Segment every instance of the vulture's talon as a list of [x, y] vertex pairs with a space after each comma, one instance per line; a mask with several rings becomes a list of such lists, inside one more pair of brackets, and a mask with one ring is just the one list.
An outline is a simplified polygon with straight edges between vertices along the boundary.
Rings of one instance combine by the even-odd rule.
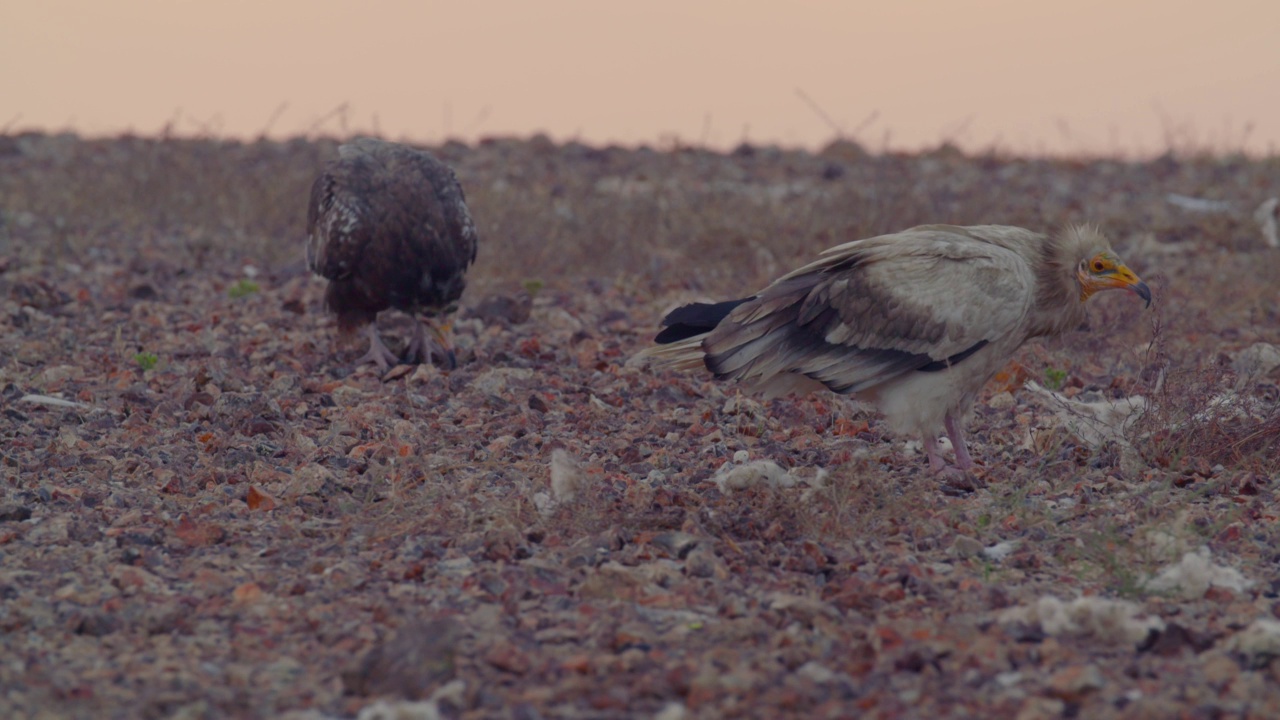
[[951, 496], [964, 496], [987, 487], [986, 482], [973, 474], [955, 467], [948, 467], [935, 475], [940, 481], [943, 494]]

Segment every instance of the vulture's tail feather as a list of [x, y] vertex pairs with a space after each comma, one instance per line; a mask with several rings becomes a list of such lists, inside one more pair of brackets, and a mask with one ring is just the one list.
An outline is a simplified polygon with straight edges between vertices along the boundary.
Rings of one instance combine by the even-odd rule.
[[701, 334], [667, 344], [651, 346], [641, 351], [637, 356], [643, 358], [651, 358], [656, 367], [681, 370], [706, 369], [705, 360], [705, 352], [701, 346], [706, 334]]
[[664, 345], [684, 340], [710, 332], [735, 308], [752, 298], [745, 298], [715, 303], [693, 303], [673, 310], [662, 321], [663, 328], [654, 339], [656, 344]]

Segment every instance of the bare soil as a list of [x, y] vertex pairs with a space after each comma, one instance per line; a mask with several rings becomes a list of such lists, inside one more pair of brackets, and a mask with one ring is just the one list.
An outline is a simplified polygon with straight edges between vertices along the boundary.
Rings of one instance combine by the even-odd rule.
[[[818, 155], [748, 146], [731, 153], [554, 145], [543, 137], [432, 148], [458, 170], [482, 237], [456, 328], [460, 367], [399, 367], [384, 378], [350, 363], [363, 349], [338, 337], [300, 257], [308, 184], [337, 146], [332, 139], [261, 142], [22, 135], [0, 139], [0, 717], [106, 718], [351, 717], [389, 701], [406, 717], [508, 718], [931, 717], [1280, 717], [1280, 416], [1276, 370], [1250, 371], [1251, 346], [1280, 344], [1280, 250], [1265, 246], [1252, 209], [1280, 191], [1280, 161], [1172, 152], [1149, 162], [967, 157], [947, 147], [919, 156], [869, 154], [838, 141]], [[1119, 293], [1093, 300], [1089, 329], [1027, 348], [987, 391], [969, 425], [983, 489], [957, 493], [932, 479], [912, 439], [894, 436], [865, 408], [830, 394], [762, 402], [703, 375], [658, 372], [630, 359], [648, 343], [663, 312], [690, 299], [739, 297], [835, 243], [927, 222], [1008, 223], [1051, 231], [1070, 221], [1097, 223], [1156, 294], [1151, 309]], [[1119, 430], [1085, 431], [1080, 408], [1130, 408], [1138, 395], [1148, 404]], [[1168, 192], [1228, 203], [1207, 213], [1169, 203]], [[407, 319], [390, 314], [381, 325], [393, 348], [407, 340]]]

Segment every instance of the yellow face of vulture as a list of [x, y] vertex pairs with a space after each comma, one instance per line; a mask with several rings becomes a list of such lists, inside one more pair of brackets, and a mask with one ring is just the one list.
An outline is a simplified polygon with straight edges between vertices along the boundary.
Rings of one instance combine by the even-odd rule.
[[1115, 255], [1109, 252], [1102, 252], [1080, 263], [1077, 275], [1081, 288], [1080, 300], [1083, 302], [1096, 292], [1107, 290], [1127, 290], [1134, 293], [1144, 300], [1149, 308], [1152, 298], [1150, 288]]

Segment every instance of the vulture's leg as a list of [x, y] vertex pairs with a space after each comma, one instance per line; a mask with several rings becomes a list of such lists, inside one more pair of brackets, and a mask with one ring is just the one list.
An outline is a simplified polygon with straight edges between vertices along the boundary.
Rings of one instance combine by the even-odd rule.
[[928, 433], [924, 435], [924, 443], [930, 466], [930, 470], [941, 483], [944, 494], [956, 495], [969, 493], [986, 485], [980, 480], [976, 479], [969, 473], [967, 465], [960, 465], [961, 461], [972, 464], [962, 440], [957, 444], [954, 438], [958, 436], [952, 434], [954, 424], [948, 414], [946, 423], [948, 434], [957, 450], [957, 466], [950, 466], [943, 460], [938, 441], [935, 435]]
[[952, 413], [948, 412], [945, 417], [945, 429], [954, 449], [956, 464], [959, 469], [967, 471], [973, 466], [972, 459], [968, 451], [962, 428], [959, 422]]
[[943, 458], [940, 449], [936, 436], [931, 433], [927, 432], [923, 434], [923, 443], [926, 455], [928, 459], [931, 471], [935, 474], [940, 474], [948, 467]]
[[[457, 367], [456, 355], [451, 342], [450, 333], [451, 328], [449, 323], [437, 324], [434, 318], [425, 317], [415, 322], [413, 336], [406, 352], [406, 360], [411, 363], [429, 361], [435, 357], [440, 358], [444, 367], [451, 370]], [[430, 329], [431, 338], [426, 334]]]
[[376, 328], [376, 323], [369, 323], [366, 330], [370, 340], [370, 349], [356, 361], [357, 365], [369, 362], [376, 364], [380, 371], [385, 373], [389, 368], [399, 363], [399, 359], [382, 342]]

